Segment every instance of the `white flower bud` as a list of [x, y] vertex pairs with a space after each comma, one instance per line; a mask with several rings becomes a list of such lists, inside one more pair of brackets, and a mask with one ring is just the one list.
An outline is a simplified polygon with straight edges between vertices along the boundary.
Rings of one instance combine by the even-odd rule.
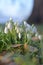
[[30, 34], [27, 34], [27, 39], [31, 39], [31, 38]]
[[12, 20], [11, 16], [9, 20], [11, 21]]
[[24, 23], [25, 26], [27, 24], [25, 20]]
[[37, 34], [36, 32], [35, 37], [38, 37], [38, 33]]
[[5, 33], [7, 34], [8, 33], [8, 29], [9, 28], [5, 27], [4, 32]]
[[39, 40], [43, 39], [42, 38], [41, 35], [38, 36]]
[[21, 34], [19, 32], [18, 36], [20, 40], [21, 38]]
[[16, 25], [15, 28], [15, 29], [17, 33], [19, 33], [19, 29]]
[[17, 30], [17, 26], [15, 26], [15, 30]]
[[11, 30], [12, 30], [12, 25], [10, 21], [7, 26], [8, 29]]
[[19, 33], [19, 29], [17, 29], [16, 32]]
[[31, 29], [31, 25], [30, 25], [25, 21], [24, 20], [24, 24], [26, 27], [26, 31], [30, 31]]
[[32, 30], [33, 33], [36, 33], [37, 32], [37, 28], [34, 26]]

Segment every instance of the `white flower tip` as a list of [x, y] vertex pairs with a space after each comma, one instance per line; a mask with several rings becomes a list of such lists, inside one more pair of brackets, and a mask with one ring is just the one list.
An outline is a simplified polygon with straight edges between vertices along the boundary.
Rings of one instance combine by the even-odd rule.
[[5, 27], [4, 32], [5, 33], [7, 34], [8, 33], [8, 29], [9, 28]]
[[7, 28], [11, 30], [12, 29], [12, 25], [10, 21], [7, 26]]
[[34, 24], [32, 24], [32, 27], [34, 27]]
[[25, 20], [24, 22], [24, 25], [27, 24]]
[[[32, 29], [33, 33], [38, 33], [37, 32], [37, 28], [34, 26]], [[38, 34], [36, 34], [36, 35], [37, 35]]]
[[15, 30], [18, 32], [16, 33], [19, 33], [19, 29]]
[[21, 39], [21, 34], [19, 32], [18, 37], [19, 35], [19, 39]]
[[41, 35], [38, 36], [39, 40], [43, 39], [42, 38]]
[[38, 33], [37, 34], [36, 32], [35, 37], [38, 37]]
[[11, 16], [9, 20], [11, 21], [12, 20]]

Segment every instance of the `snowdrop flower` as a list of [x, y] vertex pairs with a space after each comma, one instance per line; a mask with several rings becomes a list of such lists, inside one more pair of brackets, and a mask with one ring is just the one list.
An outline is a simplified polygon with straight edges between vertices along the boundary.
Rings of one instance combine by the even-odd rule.
[[39, 40], [43, 39], [42, 38], [41, 35], [38, 36]]
[[32, 24], [32, 27], [34, 27], [34, 24]]
[[26, 27], [31, 28], [31, 25], [29, 24], [26, 25], [28, 26]]
[[24, 21], [24, 25], [26, 26], [26, 32], [31, 30], [32, 29], [31, 24], [30, 26], [27, 22], [26, 24], [26, 21]]
[[35, 33], [37, 32], [37, 28], [35, 26], [32, 28], [32, 32]]
[[17, 33], [19, 33], [19, 29], [16, 25], [15, 28], [15, 29]]
[[17, 26], [18, 28], [19, 24], [18, 22], [14, 22], [14, 26]]
[[31, 24], [30, 26], [26, 21], [24, 21], [24, 25], [29, 28], [31, 28]]
[[31, 31], [31, 27], [27, 27], [26, 30], [26, 32]]
[[9, 20], [11, 21], [12, 20], [11, 16]]
[[16, 32], [19, 33], [19, 29], [17, 29]]
[[5, 27], [4, 32], [5, 33], [7, 34], [8, 33], [8, 29], [9, 28]]
[[15, 30], [17, 30], [17, 26], [15, 26]]
[[13, 22], [15, 23], [13, 24], [17, 26], [18, 23], [17, 22]]
[[27, 24], [26, 32], [27, 31], [31, 31], [32, 30], [31, 25]]
[[12, 30], [12, 25], [10, 21], [7, 26], [8, 29], [11, 30]]
[[30, 34], [27, 34], [27, 39], [31, 39], [31, 38]]
[[25, 26], [27, 24], [25, 20], [24, 23]]
[[38, 33], [37, 34], [36, 32], [35, 37], [38, 37]]
[[21, 34], [19, 32], [18, 36], [20, 40], [21, 38]]

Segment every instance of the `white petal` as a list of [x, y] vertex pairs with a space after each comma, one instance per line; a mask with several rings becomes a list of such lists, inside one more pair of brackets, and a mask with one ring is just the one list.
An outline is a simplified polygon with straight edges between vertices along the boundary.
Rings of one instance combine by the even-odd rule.
[[18, 32], [16, 33], [19, 33], [19, 29], [15, 30]]
[[7, 26], [8, 29], [11, 30], [12, 30], [12, 25], [10, 21]]
[[6, 27], [5, 26], [4, 33], [8, 33], [8, 28]]
[[34, 26], [32, 30], [33, 33], [36, 33], [37, 32], [37, 28]]
[[18, 37], [19, 35], [19, 40], [21, 38], [21, 34], [19, 32]]
[[27, 24], [25, 20], [24, 23], [25, 26]]
[[36, 32], [35, 37], [38, 37], [38, 33], [37, 34]]
[[27, 34], [27, 38], [30, 39], [31, 39], [31, 35], [29, 34]]
[[43, 39], [42, 38], [41, 35], [38, 36], [39, 40]]
[[12, 20], [11, 16], [10, 18], [10, 22]]

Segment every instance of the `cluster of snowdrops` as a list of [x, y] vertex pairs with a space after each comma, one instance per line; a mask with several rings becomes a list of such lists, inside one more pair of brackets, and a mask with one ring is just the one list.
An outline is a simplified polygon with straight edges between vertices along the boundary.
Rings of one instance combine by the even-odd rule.
[[[26, 44], [24, 43], [32, 45], [32, 42], [34, 42], [34, 37], [36, 37], [40, 40], [36, 42], [42, 41], [41, 40], [42, 38], [40, 34], [39, 36], [39, 34], [36, 27], [35, 27], [33, 23], [33, 25], [29, 25], [26, 21], [21, 22], [23, 23], [13, 22], [13, 19], [11, 18], [10, 17], [9, 21], [6, 22], [4, 30], [0, 32], [0, 52], [4, 50], [8, 50], [12, 48], [10, 47], [15, 44]], [[36, 44], [35, 44], [35, 45], [39, 46]], [[32, 39], [33, 39], [33, 40], [32, 41]], [[34, 43], [33, 44], [34, 46]]]

